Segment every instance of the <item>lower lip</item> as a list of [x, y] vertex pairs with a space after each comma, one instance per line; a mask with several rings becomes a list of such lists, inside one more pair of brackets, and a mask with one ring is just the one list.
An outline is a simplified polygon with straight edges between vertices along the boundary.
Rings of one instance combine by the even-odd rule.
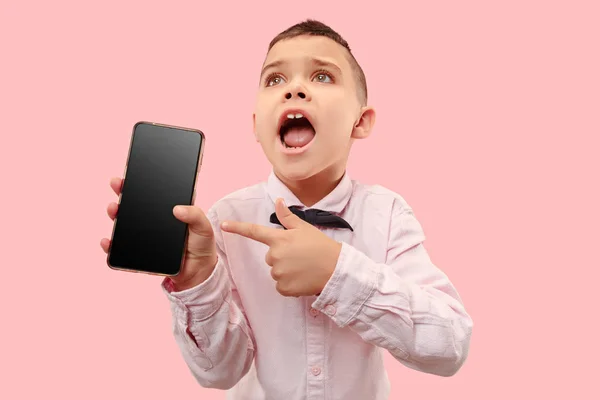
[[286, 147], [279, 136], [277, 139], [279, 140], [277, 140], [283, 153], [287, 155], [298, 155], [303, 153], [307, 151], [308, 149], [316, 139], [316, 135], [315, 135], [310, 142], [305, 145], [305, 146], [297, 148], [294, 148]]

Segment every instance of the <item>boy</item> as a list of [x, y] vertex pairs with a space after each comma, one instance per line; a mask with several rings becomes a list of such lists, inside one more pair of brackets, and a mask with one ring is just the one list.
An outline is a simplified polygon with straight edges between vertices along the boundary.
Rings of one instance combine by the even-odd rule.
[[[345, 169], [352, 141], [368, 137], [375, 120], [374, 110], [367, 106], [367, 91], [364, 75], [344, 39], [325, 24], [309, 20], [286, 29], [271, 42], [262, 72], [254, 117], [255, 134], [273, 168], [267, 182], [239, 190], [221, 199], [205, 214], [197, 207], [176, 207], [173, 215], [190, 226], [186, 265], [177, 277], [164, 279], [162, 286], [171, 304], [175, 339], [193, 375], [203, 387], [229, 389], [228, 399], [287, 400], [312, 399], [377, 400], [388, 399], [390, 389], [382, 358], [384, 350], [408, 368], [442, 376], [455, 375], [468, 355], [472, 323], [449, 279], [432, 264], [423, 246], [424, 234], [412, 211], [402, 197], [377, 185], [367, 186], [350, 179]], [[118, 205], [111, 204], [107, 212], [114, 219]], [[118, 195], [121, 179], [114, 179], [112, 187]], [[106, 252], [109, 242], [104, 238], [102, 245]]]

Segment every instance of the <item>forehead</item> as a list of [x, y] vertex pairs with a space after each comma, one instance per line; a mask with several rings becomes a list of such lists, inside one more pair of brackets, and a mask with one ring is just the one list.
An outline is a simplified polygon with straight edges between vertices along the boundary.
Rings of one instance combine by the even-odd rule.
[[281, 40], [272, 47], [267, 56], [263, 65], [267, 65], [274, 62], [280, 62], [288, 64], [297, 63], [306, 63], [316, 58], [325, 61], [332, 62], [345, 72], [351, 68], [347, 57], [347, 50], [331, 39], [325, 37], [304, 35], [288, 39]]

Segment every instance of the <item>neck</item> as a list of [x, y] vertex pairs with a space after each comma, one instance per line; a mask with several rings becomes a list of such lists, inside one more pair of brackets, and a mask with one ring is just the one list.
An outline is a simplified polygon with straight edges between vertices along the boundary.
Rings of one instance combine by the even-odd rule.
[[275, 172], [276, 175], [305, 206], [311, 207], [330, 193], [335, 189], [343, 177], [345, 172], [345, 168], [338, 168], [332, 167], [306, 179], [298, 180], [289, 180]]

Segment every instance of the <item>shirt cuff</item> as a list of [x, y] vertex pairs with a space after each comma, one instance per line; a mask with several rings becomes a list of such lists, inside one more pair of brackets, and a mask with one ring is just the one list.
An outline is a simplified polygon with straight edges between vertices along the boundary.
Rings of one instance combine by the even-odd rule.
[[173, 284], [169, 278], [165, 278], [161, 285], [164, 293], [170, 301], [176, 318], [182, 323], [186, 324], [191, 321], [202, 321], [211, 317], [222, 305], [230, 289], [230, 284], [225, 267], [219, 258], [216, 265], [208, 279], [196, 286], [179, 292], [174, 291]]
[[371, 296], [375, 288], [381, 267], [361, 252], [342, 241], [342, 248], [334, 272], [321, 293], [312, 304], [313, 308], [327, 314], [340, 328], [348, 325], [356, 316], [364, 304]]

